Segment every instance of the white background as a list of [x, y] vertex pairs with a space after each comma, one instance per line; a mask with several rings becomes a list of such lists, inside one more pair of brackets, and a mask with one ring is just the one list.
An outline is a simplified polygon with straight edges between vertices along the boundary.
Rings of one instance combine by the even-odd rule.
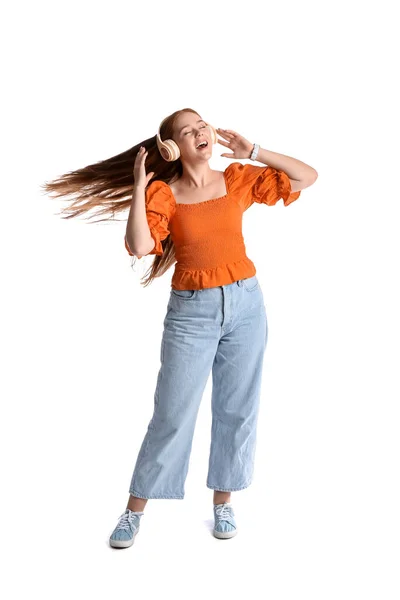
[[[3, 596], [8, 599], [32, 597], [65, 599], [127, 597], [166, 598], [263, 597], [273, 600], [399, 599], [399, 562], [399, 303], [398, 80], [398, 38], [393, 3], [240, 2], [70, 2], [21, 2], [2, 10], [2, 208], [1, 231], [2, 281], [2, 412], [1, 419]], [[264, 148], [298, 158], [316, 169], [320, 178], [289, 207], [254, 204], [244, 215], [243, 230], [248, 255], [254, 262], [266, 302], [269, 331], [261, 405], [254, 482], [248, 489], [231, 494], [239, 532], [234, 539], [221, 541], [213, 537], [212, 491], [205, 487], [211, 426], [211, 379], [207, 385], [198, 418], [184, 500], [149, 500], [134, 547], [120, 551], [109, 548], [108, 538], [126, 506], [131, 475], [152, 412], [162, 330], [173, 269], [145, 289], [139, 281], [154, 257], [145, 257], [134, 272], [123, 242], [127, 214], [115, 222], [91, 224], [83, 218], [63, 220], [58, 214], [65, 203], [40, 194], [39, 185], [67, 172], [118, 154], [155, 134], [165, 115], [189, 106], [216, 127], [233, 129]], [[210, 164], [212, 169], [226, 169], [225, 147], [216, 144]]]

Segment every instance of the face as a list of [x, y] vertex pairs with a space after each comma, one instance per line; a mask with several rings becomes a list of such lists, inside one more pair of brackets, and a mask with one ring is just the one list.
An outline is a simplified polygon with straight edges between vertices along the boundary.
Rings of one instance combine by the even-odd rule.
[[[198, 115], [194, 113], [186, 112], [179, 115], [175, 122], [173, 139], [178, 144], [181, 154], [180, 158], [191, 162], [208, 160], [212, 154], [212, 143], [210, 130], [205, 121]], [[202, 142], [207, 142], [206, 148], [196, 148]]]

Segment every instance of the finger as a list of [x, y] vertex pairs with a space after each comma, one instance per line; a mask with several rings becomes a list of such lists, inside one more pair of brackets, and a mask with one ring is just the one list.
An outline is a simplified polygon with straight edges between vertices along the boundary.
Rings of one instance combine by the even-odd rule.
[[223, 135], [227, 137], [233, 137], [234, 133], [236, 133], [231, 130], [219, 129], [217, 129], [217, 131], [222, 133], [220, 134]]
[[226, 142], [222, 140], [217, 140], [219, 144], [220, 144], [226, 147], [230, 147], [230, 143], [228, 142]]
[[221, 136], [227, 140], [232, 141], [234, 138], [234, 136], [227, 134], [220, 134]]

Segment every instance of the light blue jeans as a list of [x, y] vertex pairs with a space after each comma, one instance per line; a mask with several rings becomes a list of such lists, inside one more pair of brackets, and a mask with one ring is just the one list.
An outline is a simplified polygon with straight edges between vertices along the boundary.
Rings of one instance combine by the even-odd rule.
[[142, 498], [168, 498], [183, 499], [185, 494], [184, 486], [188, 470], [196, 419], [206, 383], [212, 370], [212, 420], [210, 453], [206, 487], [221, 491], [236, 491], [248, 487], [252, 481], [255, 455], [257, 426], [264, 355], [267, 343], [268, 330], [266, 310], [262, 291], [256, 275], [230, 284], [198, 290], [171, 290], [164, 325], [160, 355], [161, 362], [154, 398], [154, 411], [138, 455], [129, 490], [130, 495]]

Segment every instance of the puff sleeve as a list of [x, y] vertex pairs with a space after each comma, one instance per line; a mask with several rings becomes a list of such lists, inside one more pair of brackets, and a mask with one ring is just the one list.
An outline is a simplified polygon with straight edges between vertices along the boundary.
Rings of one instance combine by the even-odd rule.
[[229, 176], [232, 185], [240, 194], [241, 202], [245, 211], [255, 202], [271, 206], [276, 204], [279, 199], [283, 199], [284, 206], [287, 206], [294, 201], [300, 196], [300, 191], [295, 192], [291, 192], [290, 180], [288, 176], [284, 171], [273, 168], [269, 166], [262, 167], [251, 164], [244, 164], [236, 162], [230, 165]]
[[[146, 188], [145, 195], [146, 216], [151, 235], [155, 243], [155, 247], [147, 254], [152, 254], [163, 255], [163, 250], [161, 242], [169, 235], [169, 222], [174, 214], [175, 208], [171, 191], [168, 185], [164, 181], [155, 180]], [[133, 256], [126, 239], [125, 234], [125, 247], [129, 254]], [[139, 254], [137, 258], [143, 258]]]

